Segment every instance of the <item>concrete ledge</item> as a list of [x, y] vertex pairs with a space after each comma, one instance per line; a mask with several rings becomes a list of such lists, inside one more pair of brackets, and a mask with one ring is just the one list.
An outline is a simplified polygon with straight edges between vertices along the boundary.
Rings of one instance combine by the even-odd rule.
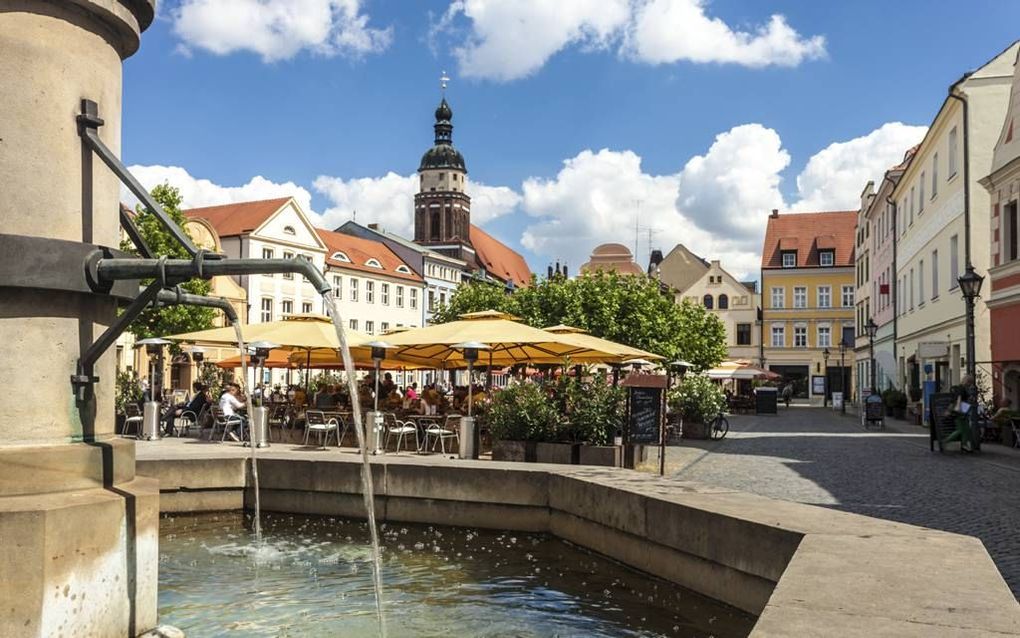
[[[760, 616], [753, 636], [843, 636], [1020, 635], [1020, 608], [981, 543], [972, 538], [687, 482], [671, 481], [624, 469], [456, 460], [439, 457], [383, 456], [372, 459], [377, 515], [381, 521], [400, 521], [548, 532], [659, 577]], [[347, 453], [298, 451], [278, 446], [259, 454], [261, 501], [265, 510], [363, 517], [359, 457]], [[138, 473], [160, 477], [164, 510], [200, 511], [220, 502], [236, 507], [236, 495], [245, 494], [244, 503], [251, 506], [250, 478], [244, 449], [229, 446], [202, 450], [203, 458], [174, 458], [183, 448], [154, 446], [139, 454]]]

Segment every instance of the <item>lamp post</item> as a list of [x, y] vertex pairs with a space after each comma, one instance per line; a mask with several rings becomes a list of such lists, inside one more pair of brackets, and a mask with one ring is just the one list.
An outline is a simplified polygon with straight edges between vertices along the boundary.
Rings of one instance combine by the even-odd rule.
[[965, 273], [957, 279], [966, 304], [966, 345], [967, 373], [970, 377], [971, 383], [968, 389], [970, 401], [970, 430], [972, 449], [977, 450], [981, 447], [977, 419], [976, 351], [975, 338], [975, 301], [979, 297], [984, 278], [976, 273], [972, 265], [968, 263]]
[[143, 413], [142, 428], [139, 438], [150, 441], [159, 439], [159, 428], [162, 393], [162, 362], [163, 346], [170, 344], [170, 341], [160, 338], [146, 338], [135, 343], [139, 346], [145, 346], [149, 359], [149, 400], [143, 404]]
[[847, 398], [845, 379], [845, 354], [847, 346], [845, 339], [841, 339], [839, 344], [840, 360], [840, 390], [842, 397], [840, 407], [841, 414], [845, 414], [845, 409]]
[[366, 415], [366, 434], [369, 430], [367, 424], [371, 422], [373, 437], [365, 445], [370, 445], [371, 453], [378, 454], [381, 450], [381, 445], [383, 426], [383, 415], [379, 411], [379, 389], [381, 366], [382, 362], [386, 357], [386, 350], [392, 348], [392, 344], [382, 341], [371, 341], [364, 345], [371, 347], [371, 353], [374, 366], [374, 408], [370, 415]]
[[868, 322], [865, 326], [869, 340], [869, 356], [870, 378], [870, 389], [872, 394], [877, 394], [877, 374], [875, 357], [874, 352], [874, 340], [877, 333], [878, 326], [875, 322], [873, 318], [869, 318]]
[[455, 344], [453, 348], [462, 352], [463, 357], [467, 364], [468, 376], [467, 417], [461, 417], [459, 431], [459, 444], [458, 457], [464, 459], [477, 459], [479, 455], [479, 438], [472, 414], [473, 400], [473, 374], [474, 364], [478, 358], [479, 350], [489, 350], [489, 345], [476, 341]]
[[255, 365], [255, 370], [259, 383], [254, 383], [250, 392], [252, 400], [252, 413], [250, 417], [250, 438], [252, 446], [260, 448], [269, 446], [268, 437], [268, 409], [264, 405], [265, 389], [264, 385], [265, 371], [265, 363], [269, 356], [272, 349], [278, 348], [279, 344], [263, 340], [250, 342], [247, 347], [253, 350], [252, 360]]
[[823, 407], [827, 406], [829, 392], [828, 373], [828, 367], [827, 363], [830, 356], [830, 351], [827, 346], [822, 352], [823, 360]]

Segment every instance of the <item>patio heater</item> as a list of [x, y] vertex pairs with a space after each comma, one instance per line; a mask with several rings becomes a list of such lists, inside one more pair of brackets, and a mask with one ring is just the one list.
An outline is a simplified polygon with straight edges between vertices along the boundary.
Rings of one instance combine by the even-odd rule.
[[823, 407], [827, 406], [829, 393], [828, 372], [828, 361], [831, 354], [827, 346], [822, 352], [823, 362]]
[[145, 346], [148, 357], [149, 385], [149, 399], [143, 404], [143, 415], [142, 428], [139, 439], [150, 441], [160, 439], [159, 430], [162, 393], [162, 385], [163, 347], [171, 342], [161, 338], [148, 338], [136, 342], [136, 346]]
[[479, 350], [490, 350], [489, 346], [483, 343], [473, 341], [453, 345], [453, 349], [461, 351], [467, 364], [468, 376], [467, 416], [462, 416], [460, 421], [459, 438], [459, 447], [458, 456], [462, 459], [479, 459], [479, 434], [472, 415], [473, 395], [473, 375], [474, 365], [478, 358]]
[[386, 358], [386, 350], [395, 347], [385, 341], [373, 341], [364, 345], [371, 348], [372, 357], [374, 365], [374, 408], [372, 412], [366, 415], [366, 434], [369, 430], [368, 423], [372, 424], [371, 432], [372, 436], [366, 444], [369, 445], [372, 454], [379, 454], [382, 450], [382, 435], [384, 427], [383, 415], [379, 410], [379, 381], [382, 361]]
[[984, 278], [976, 273], [972, 265], [968, 264], [964, 274], [958, 277], [958, 282], [966, 304], [966, 368], [971, 380], [968, 390], [971, 408], [969, 414], [971, 442], [972, 449], [976, 451], [980, 449], [980, 438], [977, 417], [976, 353], [975, 336], [975, 301], [979, 297]]
[[872, 394], [877, 394], [877, 374], [875, 357], [874, 352], [874, 340], [877, 333], [878, 326], [875, 322], [873, 318], [869, 318], [868, 322], [865, 326], [869, 340], [870, 388]]
[[[250, 422], [250, 439], [253, 446], [260, 448], [269, 446], [268, 436], [269, 432], [269, 409], [264, 405], [265, 399], [265, 363], [273, 349], [278, 348], [279, 344], [263, 340], [250, 342], [247, 346], [255, 351], [252, 359], [256, 367], [257, 378], [261, 383], [253, 383], [252, 390], [253, 407]], [[242, 353], [243, 358], [246, 353]]]
[[845, 379], [845, 354], [847, 347], [845, 339], [841, 339], [839, 344], [840, 360], [840, 388], [841, 395], [840, 412], [845, 415], [847, 398]]

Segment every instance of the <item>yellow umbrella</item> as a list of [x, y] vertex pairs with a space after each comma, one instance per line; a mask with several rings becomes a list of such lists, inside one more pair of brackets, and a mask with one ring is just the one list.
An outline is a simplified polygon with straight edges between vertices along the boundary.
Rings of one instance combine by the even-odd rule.
[[467, 342], [479, 342], [489, 346], [490, 350], [484, 352], [478, 363], [503, 366], [524, 362], [561, 363], [569, 357], [573, 362], [615, 360], [618, 355], [565, 340], [560, 335], [531, 327], [517, 321], [510, 315], [494, 311], [484, 311], [460, 315], [460, 320], [406, 331], [387, 336], [386, 341], [396, 347], [392, 352], [395, 358], [437, 367], [454, 368], [467, 366], [462, 353], [455, 345]]
[[[321, 369], [342, 368], [342, 362], [336, 350], [326, 349], [316, 349], [307, 353], [303, 351], [295, 351], [290, 354], [291, 363], [303, 366], [307, 364], [312, 368]], [[387, 358], [382, 361], [381, 368], [388, 370], [413, 370], [436, 367], [432, 365], [411, 362], [393, 358], [393, 351], [388, 351]], [[362, 348], [352, 349], [352, 356], [356, 353], [355, 362], [358, 367], [373, 367], [373, 362], [371, 358], [370, 348]]]
[[[279, 349], [272, 349], [262, 366], [268, 369], [287, 368], [295, 367], [290, 360], [291, 352]], [[217, 367], [225, 369], [237, 368], [241, 367], [241, 356], [239, 355], [214, 363]], [[259, 365], [252, 355], [249, 354], [245, 356], [245, 363], [250, 366]]]
[[604, 363], [621, 363], [629, 359], [640, 358], [651, 361], [664, 359], [663, 357], [640, 349], [628, 346], [588, 334], [585, 330], [561, 324], [556, 326], [545, 328], [545, 331], [555, 334], [562, 340], [580, 347], [584, 347], [609, 353], [614, 356], [615, 360], [605, 360]]
[[[245, 342], [263, 340], [279, 344], [280, 348], [289, 350], [338, 349], [339, 344], [333, 324], [328, 317], [314, 314], [296, 314], [287, 316], [282, 320], [256, 324], [247, 324], [240, 326]], [[223, 345], [237, 345], [237, 340], [233, 327], [225, 327], [168, 336], [170, 340]], [[370, 336], [345, 328], [349, 345], [352, 349], [372, 340]]]

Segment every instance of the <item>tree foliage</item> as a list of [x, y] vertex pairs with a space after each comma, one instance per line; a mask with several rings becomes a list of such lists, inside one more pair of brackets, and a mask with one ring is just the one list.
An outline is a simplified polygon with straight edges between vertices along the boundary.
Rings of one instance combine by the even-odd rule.
[[516, 315], [529, 325], [541, 328], [562, 324], [584, 329], [593, 335], [661, 355], [670, 360], [684, 359], [702, 370], [718, 364], [727, 354], [725, 328], [720, 320], [702, 306], [686, 301], [676, 304], [672, 295], [663, 293], [658, 282], [649, 278], [599, 271], [570, 279], [560, 276], [533, 282], [531, 286], [517, 289], [509, 295], [501, 285], [478, 281], [462, 284], [447, 304], [435, 315], [437, 324], [456, 320], [460, 314], [484, 310], [496, 310]]
[[[147, 307], [128, 328], [137, 338], [160, 337], [176, 333], [202, 330], [212, 327], [215, 309], [183, 305], [173, 306]], [[136, 210], [135, 224], [142, 238], [154, 255], [180, 259], [191, 258], [186, 250], [165, 231], [154, 214], [140, 204]], [[165, 183], [154, 187], [151, 194], [171, 219], [183, 229], [186, 219], [180, 208], [182, 200], [179, 189]], [[180, 285], [185, 292], [201, 295], [207, 295], [212, 287], [208, 280], [193, 279]], [[138, 248], [127, 238], [121, 244], [121, 250], [138, 255]], [[148, 285], [153, 280], [145, 280], [142, 285]]]

